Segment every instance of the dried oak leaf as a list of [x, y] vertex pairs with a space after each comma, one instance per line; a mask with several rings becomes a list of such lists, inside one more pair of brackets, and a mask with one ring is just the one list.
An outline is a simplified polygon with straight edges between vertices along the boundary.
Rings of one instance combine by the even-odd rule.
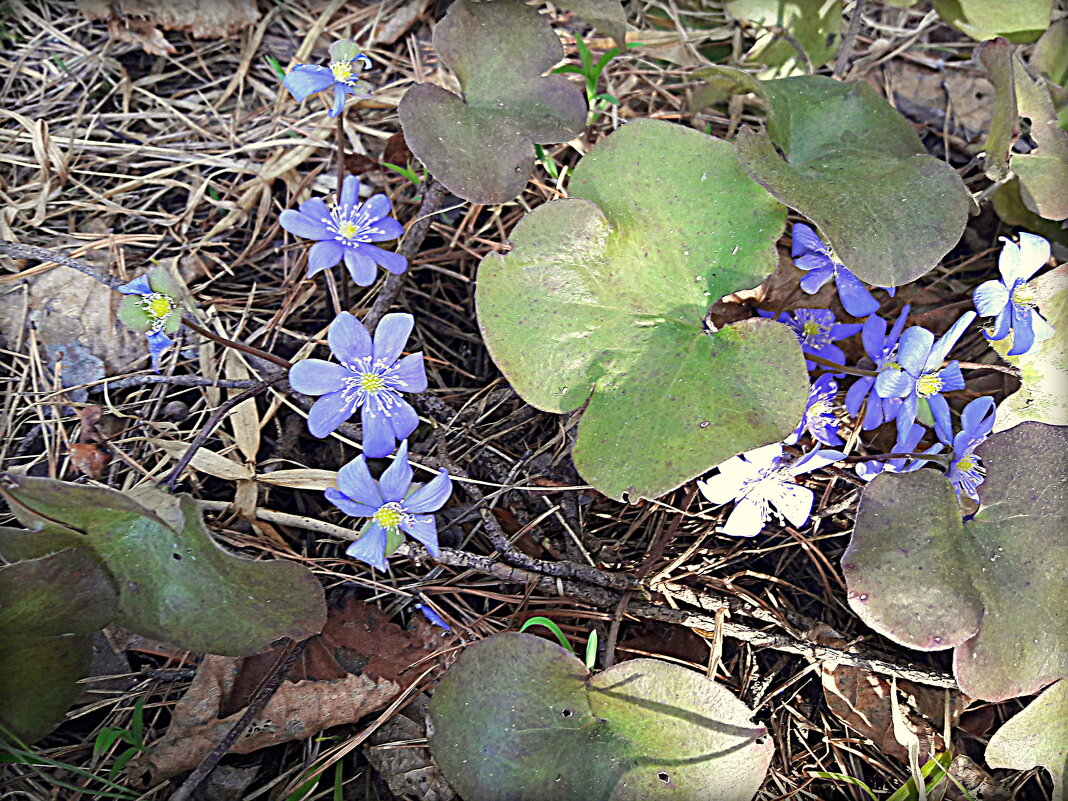
[[253, 0], [186, 0], [177, 3], [172, 0], [78, 0], [78, 7], [89, 21], [106, 20], [112, 37], [122, 42], [138, 44], [149, 54], [162, 56], [177, 53], [176, 48], [165, 39], [162, 30], [188, 31], [195, 38], [224, 38], [258, 22], [260, 15]]
[[[410, 632], [393, 623], [377, 608], [350, 597], [331, 610], [322, 634], [313, 638], [290, 673], [262, 711], [232, 747], [231, 753], [248, 753], [278, 743], [307, 738], [329, 727], [349, 724], [384, 707], [423, 672], [423, 668], [409, 669], [433, 653], [442, 636], [429, 626], [416, 626]], [[167, 734], [130, 763], [130, 776], [144, 784], [154, 784], [196, 766], [242, 715], [249, 698], [276, 660], [280, 649], [273, 648], [244, 659], [205, 656], [188, 691], [176, 705]]]

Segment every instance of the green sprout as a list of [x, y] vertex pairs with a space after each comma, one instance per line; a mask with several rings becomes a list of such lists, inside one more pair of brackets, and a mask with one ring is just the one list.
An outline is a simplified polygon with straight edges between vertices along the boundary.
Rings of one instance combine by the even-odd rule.
[[413, 185], [418, 186], [426, 180], [427, 176], [426, 170], [424, 167], [422, 176], [419, 176], [411, 166], [401, 166], [384, 161], [379, 163], [384, 167], [394, 172], [410, 181]]
[[114, 779], [126, 765], [132, 757], [144, 749], [144, 741], [143, 710], [145, 698], [141, 696], [134, 706], [130, 730], [119, 727], [105, 727], [98, 734], [94, 743], [93, 752], [94, 757], [100, 757], [119, 741], [124, 742], [129, 746], [117, 756], [113, 765], [107, 775], [108, 779]]
[[[571, 65], [565, 65], [552, 70], [553, 74], [572, 73], [582, 75], [584, 79], [587, 98], [590, 109], [590, 122], [596, 112], [607, 108], [608, 104], [619, 106], [618, 99], [607, 93], [598, 93], [597, 88], [601, 75], [608, 63], [614, 58], [623, 52], [620, 48], [614, 47], [604, 52], [600, 58], [595, 63], [591, 52], [580, 34], [576, 34], [576, 48], [580, 57], [581, 66]], [[640, 43], [628, 43], [627, 49], [643, 46]]]

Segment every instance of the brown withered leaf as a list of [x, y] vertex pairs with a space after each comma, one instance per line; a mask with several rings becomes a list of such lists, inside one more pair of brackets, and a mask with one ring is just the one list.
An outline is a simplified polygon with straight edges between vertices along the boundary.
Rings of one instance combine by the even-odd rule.
[[254, 0], [186, 0], [177, 3], [172, 0], [78, 0], [78, 7], [89, 21], [107, 20], [111, 37], [123, 42], [138, 44], [149, 54], [162, 56], [178, 52], [163, 36], [162, 30], [188, 31], [195, 38], [224, 38], [256, 23], [260, 16]]
[[421, 694], [398, 714], [385, 723], [370, 736], [363, 751], [370, 764], [385, 780], [391, 792], [398, 797], [412, 797], [427, 801], [451, 801], [456, 795], [431, 758], [428, 746], [410, 746], [411, 741], [426, 739], [427, 733], [425, 723], [429, 698], [425, 694]]
[[[851, 665], [828, 661], [820, 667], [825, 700], [831, 711], [848, 726], [873, 742], [883, 754], [908, 762], [907, 750], [895, 737], [892, 717], [890, 683], [888, 679]], [[898, 702], [902, 705], [906, 724], [920, 739], [920, 765], [933, 756], [946, 750], [942, 735], [947, 703], [951, 726], [956, 726], [958, 718], [971, 699], [960, 692], [927, 687], [902, 680], [898, 680]], [[846, 643], [831, 628], [821, 625], [808, 636], [819, 644], [846, 649]]]
[[113, 458], [111, 453], [101, 449], [97, 444], [88, 442], [70, 443], [69, 448], [69, 454], [71, 463], [79, 472], [99, 481]]
[[[265, 707], [231, 749], [232, 753], [247, 753], [275, 744], [309, 737], [327, 728], [351, 723], [387, 705], [426, 668], [416, 666], [435, 651], [444, 638], [440, 631], [414, 618], [410, 632], [391, 622], [380, 609], [349, 596], [339, 605], [332, 608], [322, 634], [312, 638], [296, 664]], [[188, 691], [177, 704], [167, 734], [132, 761], [129, 774], [141, 783], [153, 784], [196, 766], [241, 716], [250, 698], [277, 660], [281, 649], [273, 648], [244, 659], [205, 656]]]

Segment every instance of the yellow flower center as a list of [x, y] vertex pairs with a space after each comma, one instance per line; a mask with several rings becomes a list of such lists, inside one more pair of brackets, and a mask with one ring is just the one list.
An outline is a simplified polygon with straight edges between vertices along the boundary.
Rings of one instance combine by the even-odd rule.
[[1019, 283], [1013, 290], [1011, 294], [1011, 301], [1014, 305], [1027, 308], [1031, 308], [1035, 306], [1035, 289], [1028, 283]]
[[803, 325], [803, 332], [805, 337], [813, 337], [819, 334], [821, 330], [820, 326], [816, 321], [808, 320]]
[[942, 387], [942, 378], [936, 373], [923, 374], [916, 382], [917, 394], [918, 398], [926, 398], [938, 393]]
[[336, 81], [341, 82], [345, 82], [352, 78], [353, 75], [352, 62], [347, 60], [345, 61], [334, 61], [330, 63], [330, 69]]
[[170, 316], [174, 309], [174, 302], [169, 296], [158, 293], [154, 293], [141, 296], [141, 307], [149, 318], [154, 321], [163, 322]]
[[966, 472], [974, 470], [977, 466], [977, 459], [972, 453], [966, 453], [957, 463], [957, 467], [959, 471]]
[[895, 361], [889, 361], [883, 365], [882, 369], [889, 370], [903, 370], [901, 364]]
[[385, 381], [382, 375], [375, 373], [362, 373], [359, 379], [359, 384], [360, 388], [369, 394], [375, 394], [385, 388]]
[[338, 224], [338, 235], [343, 239], [350, 240], [354, 238], [359, 230], [355, 223], [349, 221], [345, 221]]
[[391, 502], [382, 506], [376, 511], [372, 517], [373, 522], [378, 524], [385, 529], [397, 529], [404, 517], [399, 503]]

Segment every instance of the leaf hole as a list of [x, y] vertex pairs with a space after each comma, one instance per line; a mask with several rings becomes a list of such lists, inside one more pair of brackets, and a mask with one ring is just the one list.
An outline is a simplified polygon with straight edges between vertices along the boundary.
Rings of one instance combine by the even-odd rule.
[[176, 561], [181, 561], [183, 558], [181, 554], [177, 553], [172, 553], [172, 558]]
[[572, 717], [573, 713], [572, 709], [564, 708], [561, 713], [562, 717], [566, 719]]
[[662, 783], [666, 784], [670, 784], [670, 778], [669, 774], [665, 771], [661, 771], [657, 773], [657, 777]]

